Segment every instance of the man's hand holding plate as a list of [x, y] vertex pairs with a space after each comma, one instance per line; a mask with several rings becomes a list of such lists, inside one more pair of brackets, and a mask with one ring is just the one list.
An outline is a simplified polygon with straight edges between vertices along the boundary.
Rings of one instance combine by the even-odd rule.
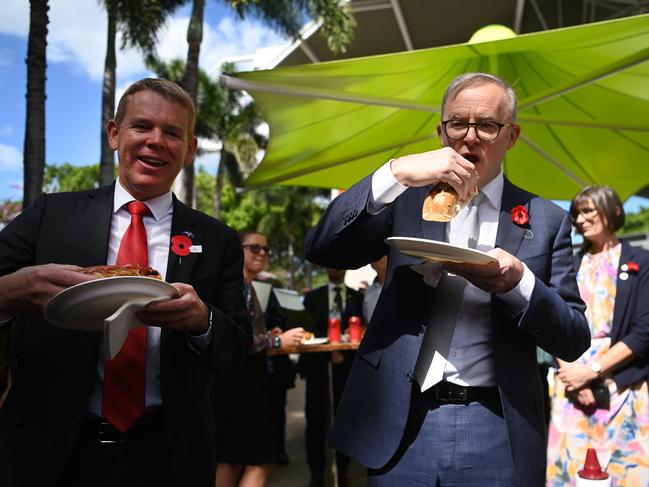
[[492, 262], [485, 264], [444, 263], [443, 268], [448, 271], [466, 278], [470, 282], [477, 287], [487, 292], [494, 293], [503, 293], [509, 291], [518, 285], [524, 274], [524, 269], [523, 265], [519, 259], [500, 248], [496, 248], [486, 253], [497, 259], [497, 262]]

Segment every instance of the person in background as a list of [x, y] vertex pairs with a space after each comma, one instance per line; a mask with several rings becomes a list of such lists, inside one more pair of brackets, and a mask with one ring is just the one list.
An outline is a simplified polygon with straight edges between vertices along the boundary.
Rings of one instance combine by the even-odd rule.
[[[0, 471], [3, 486], [82, 486], [163, 487], [180, 486], [213, 487], [215, 470], [214, 425], [208, 399], [208, 372], [229, 372], [243, 363], [252, 335], [243, 300], [242, 253], [235, 231], [224, 224], [179, 202], [171, 192], [172, 183], [183, 167], [192, 162], [198, 142], [194, 135], [195, 109], [191, 98], [179, 85], [167, 80], [147, 78], [130, 85], [120, 99], [114, 119], [107, 124], [110, 147], [118, 154], [119, 174], [115, 184], [88, 191], [42, 195], [0, 232], [0, 324], [15, 322], [16, 340], [12, 360], [12, 386], [0, 413]], [[50, 298], [70, 286], [95, 279], [79, 272], [83, 266], [136, 264], [153, 267], [177, 289], [177, 297], [147, 306], [136, 314], [144, 325], [131, 330], [121, 351], [112, 359], [104, 359], [101, 332], [65, 329], [51, 325], [43, 316], [43, 309]], [[117, 283], [108, 283], [105, 292]]]
[[387, 255], [384, 256], [370, 264], [377, 274], [372, 284], [367, 289], [364, 294], [363, 305], [363, 315], [365, 322], [369, 324], [377, 302], [386, 279], [387, 269]]
[[[441, 102], [441, 122], [436, 129], [443, 148], [388, 160], [374, 172], [335, 198], [305, 241], [305, 256], [314, 264], [356, 269], [388, 253], [387, 279], [368, 328], [361, 343], [336, 414], [329, 441], [331, 446], [368, 467], [368, 486], [540, 487], [544, 483], [546, 446], [541, 382], [536, 361], [536, 345], [567, 360], [574, 360], [588, 347], [590, 336], [576, 282], [572, 259], [569, 215], [553, 203], [517, 187], [505, 178], [502, 168], [504, 157], [517, 141], [521, 129], [516, 123], [516, 93], [505, 80], [487, 73], [466, 73], [451, 80]], [[460, 263], [422, 269], [422, 259], [403, 254], [384, 242], [389, 237], [409, 237], [446, 242], [487, 252], [494, 260], [484, 264]], [[441, 182], [450, 185], [467, 205], [447, 223], [422, 220], [422, 206], [430, 190]]]
[[[329, 359], [333, 365], [332, 383], [334, 394], [334, 408], [336, 407], [344, 386], [356, 352], [333, 352], [329, 354], [313, 353], [302, 354], [299, 359], [298, 368], [301, 376], [306, 379], [306, 391], [305, 406], [306, 426], [305, 437], [307, 453], [307, 462], [311, 473], [310, 487], [318, 487], [324, 485], [326, 435], [329, 428], [329, 385], [327, 368]], [[363, 295], [343, 284], [346, 271], [332, 268], [325, 268], [329, 281], [327, 285], [315, 289], [305, 294], [304, 305], [315, 321], [316, 328], [309, 330], [317, 337], [326, 337], [328, 333], [328, 321], [331, 316], [336, 315], [341, 318], [341, 327], [344, 332], [350, 316], [362, 317], [362, 307]], [[337, 463], [341, 485], [345, 485], [349, 458], [343, 455], [337, 454]]]
[[550, 427], [547, 476], [549, 487], [571, 486], [585, 458], [587, 447], [596, 449], [600, 463], [615, 480], [613, 485], [624, 487], [649, 487], [649, 252], [620, 241], [615, 233], [624, 225], [625, 215], [619, 196], [608, 186], [594, 185], [583, 188], [572, 201], [570, 211], [574, 225], [584, 240], [578, 256], [578, 282], [581, 295], [587, 305], [586, 313], [592, 336], [591, 346], [578, 360], [571, 362], [559, 359], [554, 386]]
[[268, 330], [266, 319], [252, 283], [267, 266], [270, 249], [265, 235], [251, 231], [240, 233], [240, 240], [244, 253], [243, 273], [245, 282], [244, 295], [250, 319], [253, 325], [254, 336], [244, 367], [232, 374], [213, 377], [211, 385], [212, 402], [217, 429], [217, 460], [216, 483], [217, 487], [245, 486], [264, 486], [276, 460], [276, 452], [273, 434], [274, 427], [269, 394], [269, 363], [266, 351], [270, 348], [290, 347], [300, 344], [305, 330], [299, 326], [285, 331], [276, 327]]

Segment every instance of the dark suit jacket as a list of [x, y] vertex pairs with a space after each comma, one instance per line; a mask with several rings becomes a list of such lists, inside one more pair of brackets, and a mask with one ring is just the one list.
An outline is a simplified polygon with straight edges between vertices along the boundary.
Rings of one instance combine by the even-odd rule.
[[[633, 361], [614, 372], [613, 377], [619, 389], [644, 381], [649, 378], [649, 252], [623, 242], [621, 253], [616, 284], [616, 294], [611, 332], [611, 345], [622, 341], [633, 351], [636, 357]], [[640, 267], [638, 272], [627, 272], [627, 279], [621, 279], [622, 266], [634, 261]], [[577, 270], [584, 255], [580, 253], [577, 257]]]
[[[306, 309], [313, 318], [316, 324], [314, 328], [308, 329], [317, 337], [326, 337], [328, 334], [328, 324], [330, 308], [328, 290], [328, 284], [315, 289], [305, 294], [304, 299], [304, 305]], [[363, 294], [348, 287], [344, 286], [345, 291], [344, 308], [341, 314], [341, 328], [343, 332], [347, 329], [349, 317], [354, 316], [362, 317], [362, 306]], [[300, 355], [298, 370], [302, 376], [307, 377], [312, 374], [315, 369], [319, 364], [323, 364], [330, 359], [330, 354], [314, 353], [309, 353]], [[345, 353], [345, 360], [353, 360], [354, 353]]]
[[[243, 361], [251, 339], [251, 332], [242, 295], [242, 252], [236, 233], [220, 222], [185, 206], [174, 198], [171, 236], [187, 231], [194, 233], [193, 244], [202, 246], [204, 252], [188, 254], [180, 261], [177, 255], [169, 253], [166, 281], [190, 283], [213, 311], [212, 341], [208, 351], [200, 354], [190, 348], [185, 332], [162, 330], [160, 349], [160, 376], [163, 405], [177, 485], [212, 486], [215, 468], [213, 421], [208, 400], [207, 377], [209, 369], [216, 371], [232, 370]], [[97, 379], [97, 361], [100, 339], [99, 332], [73, 331], [52, 326], [40, 316], [18, 315], [16, 319], [18, 337], [13, 372], [14, 383], [0, 416], [0, 470], [3, 481], [13, 486], [51, 485], [63, 467], [86, 415], [90, 393]], [[0, 275], [8, 274], [26, 266], [49, 263], [73, 264], [85, 266], [106, 264], [113, 200], [113, 185], [92, 191], [43, 195], [0, 233]]]
[[[427, 286], [420, 275], [409, 268], [420, 259], [403, 255], [383, 242], [389, 236], [417, 237], [445, 241], [445, 224], [423, 221], [420, 216], [424, 199], [430, 187], [410, 188], [376, 216], [366, 211], [373, 176], [368, 176], [334, 200], [317, 226], [307, 236], [306, 255], [309, 260], [325, 266], [343, 268], [357, 268], [388, 254], [389, 260], [387, 279], [355, 361], [340, 404], [330, 439], [331, 446], [371, 468], [382, 468], [393, 456], [401, 440], [409, 412], [414, 368], [431, 311], [428, 305], [436, 289]], [[523, 261], [536, 276], [535, 287], [528, 307], [517, 317], [497, 295], [492, 295], [493, 342], [496, 378], [499, 388], [509, 435], [513, 460], [522, 486], [542, 486], [545, 469], [545, 436], [542, 389], [536, 362], [536, 345], [555, 355], [573, 360], [589, 347], [590, 337], [575, 279], [570, 235], [571, 227], [568, 215], [555, 205], [518, 188], [505, 180], [496, 244]], [[525, 205], [530, 217], [529, 224], [519, 226], [512, 222], [510, 211], [515, 205]]]

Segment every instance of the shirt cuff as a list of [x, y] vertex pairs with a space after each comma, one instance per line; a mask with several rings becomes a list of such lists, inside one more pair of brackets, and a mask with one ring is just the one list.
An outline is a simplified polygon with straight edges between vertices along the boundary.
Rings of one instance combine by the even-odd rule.
[[390, 204], [408, 188], [397, 181], [391, 170], [391, 165], [392, 159], [376, 170], [372, 177], [372, 188], [367, 209], [370, 214], [377, 214], [386, 206]]
[[209, 350], [212, 339], [211, 331], [213, 326], [212, 319], [212, 311], [210, 308], [209, 319], [209, 324], [208, 328], [204, 334], [199, 335], [195, 335], [187, 334], [189, 341], [189, 345], [192, 349], [198, 353], [202, 353]]
[[524, 274], [516, 287], [504, 293], [498, 293], [498, 296], [508, 305], [515, 315], [520, 315], [528, 305], [533, 292], [536, 280], [535, 276], [523, 262]]

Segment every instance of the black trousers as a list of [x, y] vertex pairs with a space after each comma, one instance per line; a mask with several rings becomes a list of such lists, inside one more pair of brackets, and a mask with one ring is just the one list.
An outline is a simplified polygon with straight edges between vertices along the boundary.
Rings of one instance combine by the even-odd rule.
[[163, 419], [162, 410], [144, 415], [123, 435], [109, 424], [97, 418], [87, 418], [82, 427], [79, 437], [64, 469], [57, 482], [55, 487], [150, 487], [171, 487], [175, 486], [174, 475], [166, 430]]

